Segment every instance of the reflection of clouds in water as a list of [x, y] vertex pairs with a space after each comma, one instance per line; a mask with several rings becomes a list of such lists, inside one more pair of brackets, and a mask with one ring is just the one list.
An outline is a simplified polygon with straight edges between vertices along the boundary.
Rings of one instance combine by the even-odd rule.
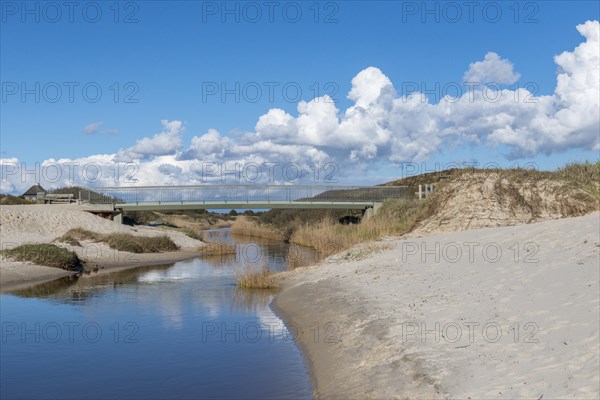
[[257, 310], [256, 315], [260, 322], [260, 325], [265, 327], [270, 330], [270, 334], [273, 340], [280, 341], [285, 340], [289, 340], [291, 336], [286, 326], [282, 320], [274, 314], [270, 308], [266, 307]]
[[[274, 292], [266, 290], [252, 290], [235, 288], [234, 271], [247, 263], [239, 256], [200, 258], [179, 262], [171, 266], [151, 266], [117, 272], [79, 280], [69, 284], [62, 283], [50, 285], [23, 293], [24, 296], [51, 296], [55, 292], [62, 292], [60, 299], [64, 302], [64, 292], [69, 293], [69, 302], [81, 305], [91, 305], [82, 310], [85, 315], [92, 319], [99, 311], [119, 305], [130, 305], [142, 319], [154, 314], [160, 324], [167, 328], [179, 331], [187, 324], [195, 323], [199, 320], [239, 317], [241, 322], [256, 321], [268, 335], [276, 340], [290, 340], [290, 331], [296, 331], [295, 326], [288, 330], [283, 322], [268, 308]], [[277, 242], [273, 243], [244, 237], [240, 240], [236, 237], [237, 249], [249, 257], [257, 252], [259, 261], [268, 261], [270, 270], [284, 269], [284, 257], [287, 252], [287, 245]], [[223, 236], [230, 238], [228, 230]], [[262, 262], [252, 263], [259, 266]], [[120, 308], [125, 313], [127, 308]]]
[[259, 324], [265, 333], [269, 336], [270, 340], [289, 340], [291, 336], [287, 328], [282, 320], [274, 314], [269, 305], [274, 295], [274, 291], [237, 288], [234, 292], [232, 300], [232, 308], [238, 312], [244, 312], [248, 315], [256, 316]]
[[166, 273], [162, 271], [152, 271], [154, 272], [149, 272], [139, 277], [138, 281], [142, 283], [152, 283], [174, 281], [181, 280], [194, 279], [194, 274], [184, 271], [180, 271], [178, 274]]
[[206, 262], [203, 260], [198, 258], [191, 260], [177, 263], [172, 267], [167, 270], [157, 270], [147, 272], [138, 277], [138, 282], [145, 283], [152, 283], [176, 281], [187, 280], [193, 280], [204, 277], [227, 276], [232, 276], [233, 274], [232, 270], [222, 269], [218, 269], [216, 270], [207, 268]]
[[167, 327], [175, 329], [181, 329], [183, 326], [183, 317], [182, 300], [179, 291], [170, 291], [163, 293], [162, 291], [159, 297], [159, 303], [160, 313], [164, 318], [164, 322]]
[[152, 290], [147, 292], [148, 296], [144, 303], [157, 304], [161, 314], [165, 317], [169, 327], [180, 329], [184, 322], [183, 313], [189, 314], [189, 310], [183, 312], [181, 307], [193, 308], [193, 315], [209, 318], [217, 318], [222, 314], [224, 305], [228, 304], [231, 297], [231, 293], [234, 283], [233, 278], [234, 272], [230, 265], [224, 265], [223, 268], [215, 269], [202, 259], [198, 258], [177, 263], [166, 270], [155, 270], [149, 271], [138, 277], [138, 282], [149, 285], [162, 285], [159, 291]]

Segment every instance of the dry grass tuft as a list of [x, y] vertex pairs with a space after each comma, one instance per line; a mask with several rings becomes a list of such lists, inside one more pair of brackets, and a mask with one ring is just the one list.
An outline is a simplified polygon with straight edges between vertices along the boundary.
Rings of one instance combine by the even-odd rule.
[[259, 267], [250, 264], [246, 264], [245, 266], [235, 271], [235, 276], [237, 284], [240, 288], [253, 289], [273, 289], [277, 288], [277, 282], [272, 273], [265, 264]]

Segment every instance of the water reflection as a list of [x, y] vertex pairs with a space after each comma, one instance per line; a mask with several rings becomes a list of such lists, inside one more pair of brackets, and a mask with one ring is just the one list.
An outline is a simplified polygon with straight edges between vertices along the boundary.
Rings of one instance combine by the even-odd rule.
[[[1, 377], [0, 398], [46, 398], [50, 397], [81, 398], [93, 393], [95, 398], [162, 398], [167, 397], [202, 398], [310, 398], [311, 390], [303, 361], [285, 326], [269, 307], [274, 291], [237, 289], [234, 280], [234, 269], [241, 263], [250, 261], [238, 255], [223, 257], [205, 257], [169, 265], [147, 267], [61, 279], [3, 295], [0, 302], [0, 317], [3, 322], [18, 328], [41, 326], [42, 340], [32, 340], [32, 336], [12, 335], [3, 340], [0, 358], [2, 364]], [[273, 271], [285, 269], [286, 244], [233, 237], [224, 229], [209, 234], [210, 240], [224, 240], [246, 248], [255, 248]], [[85, 340], [68, 341], [65, 335], [52, 344], [43, 340], [44, 328], [50, 325], [76, 324], [79, 328], [95, 323], [104, 334], [101, 341], [91, 343]], [[137, 342], [124, 344], [123, 339], [133, 333]], [[62, 383], [67, 375], [77, 377], [66, 387]], [[81, 369], [82, 360], [91, 367]], [[117, 332], [120, 340], [114, 341]]]

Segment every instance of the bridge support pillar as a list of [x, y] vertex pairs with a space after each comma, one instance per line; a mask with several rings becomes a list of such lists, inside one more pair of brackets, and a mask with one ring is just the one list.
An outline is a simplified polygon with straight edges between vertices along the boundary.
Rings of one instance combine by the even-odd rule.
[[375, 203], [373, 207], [366, 208], [363, 212], [363, 215], [361, 221], [367, 221], [374, 217], [379, 209], [381, 207], [382, 203]]
[[123, 214], [122, 212], [118, 212], [114, 214], [113, 215], [113, 220], [115, 223], [122, 224], [123, 222]]

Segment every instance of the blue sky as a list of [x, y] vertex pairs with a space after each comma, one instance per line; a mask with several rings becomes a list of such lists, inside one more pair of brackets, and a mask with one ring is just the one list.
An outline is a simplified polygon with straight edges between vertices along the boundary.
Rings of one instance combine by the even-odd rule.
[[[29, 163], [61, 158], [76, 159], [97, 154], [113, 154], [161, 131], [161, 120], [182, 121], [180, 152], [184, 152], [192, 140], [215, 128], [222, 137], [240, 138], [243, 133], [255, 131], [258, 118], [276, 107], [296, 117], [298, 100], [311, 101], [316, 95], [331, 94], [341, 114], [355, 103], [346, 96], [352, 88], [352, 79], [368, 67], [375, 67], [391, 81], [398, 96], [415, 83], [428, 88], [462, 83], [470, 64], [484, 59], [492, 51], [511, 64], [520, 78], [512, 85], [502, 82], [504, 88], [534, 83], [537, 96], [554, 94], [558, 68], [553, 57], [565, 51], [571, 51], [585, 40], [575, 27], [589, 20], [600, 20], [598, 1], [478, 2], [470, 22], [464, 2], [457, 2], [463, 15], [452, 23], [455, 11], [442, 2], [278, 2], [271, 23], [265, 3], [228, 2], [226, 7], [239, 10], [239, 23], [232, 14], [222, 15], [223, 2], [94, 2], [87, 6], [87, 21], [81, 9], [89, 3], [81, 2], [69, 22], [68, 8], [61, 7], [61, 14], [54, 23], [55, 9], [42, 2], [25, 3], [34, 13], [23, 15], [22, 2], [2, 2], [0, 74], [2, 83], [1, 142], [2, 158], [13, 158]], [[401, 151], [396, 158], [370, 152], [365, 167], [372, 178], [395, 176], [389, 161], [446, 162], [473, 159], [506, 163], [536, 161], [544, 168], [553, 168], [569, 160], [598, 159], [598, 152], [594, 145], [581, 140], [549, 146], [542, 143], [510, 160], [505, 157], [514, 143], [505, 141], [495, 146], [486, 146], [480, 142], [462, 140], [440, 145], [424, 157]], [[103, 95], [94, 103], [83, 98], [82, 86], [100, 87]], [[329, 144], [315, 147], [336, 159], [345, 159], [350, 152], [329, 152]], [[231, 94], [221, 99], [221, 85], [233, 89], [239, 84], [240, 102]], [[21, 98], [23, 86], [33, 89], [39, 81], [39, 103], [33, 93]], [[66, 82], [75, 82], [73, 103], [69, 101]], [[263, 15], [252, 23], [254, 4], [259, 6]], [[55, 84], [62, 87], [61, 96], [53, 103]], [[290, 22], [298, 8], [303, 12], [297, 23]], [[422, 16], [423, 3], [436, 12]], [[90, 22], [98, 8], [103, 13], [96, 23]], [[292, 90], [286, 99], [282, 89], [287, 83]], [[268, 84], [274, 85], [273, 99], [268, 99]], [[217, 87], [220, 93], [210, 94], [205, 91]], [[293, 89], [300, 87], [302, 95], [297, 97]], [[503, 14], [492, 22], [498, 8]], [[85, 126], [96, 134], [84, 134]], [[103, 122], [96, 130], [88, 126]], [[262, 95], [253, 91], [258, 84]]]

